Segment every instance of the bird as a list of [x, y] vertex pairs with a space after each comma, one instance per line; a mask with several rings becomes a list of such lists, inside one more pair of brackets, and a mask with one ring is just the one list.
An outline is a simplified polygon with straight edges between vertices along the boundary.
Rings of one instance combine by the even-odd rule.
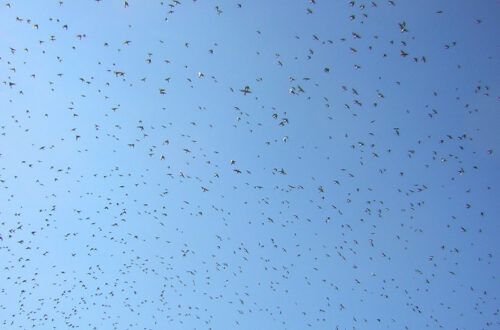
[[243, 94], [243, 95], [247, 95], [249, 93], [253, 93], [250, 91], [250, 87], [249, 86], [245, 86], [244, 89], [240, 89], [240, 92], [244, 93]]

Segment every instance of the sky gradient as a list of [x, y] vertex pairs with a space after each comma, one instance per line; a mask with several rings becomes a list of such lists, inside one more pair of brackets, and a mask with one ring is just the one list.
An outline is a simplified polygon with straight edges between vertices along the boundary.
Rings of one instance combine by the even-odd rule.
[[0, 1], [0, 197], [0, 328], [5, 329], [406, 329], [492, 329], [500, 327], [498, 295], [500, 214], [499, 192], [500, 57], [500, 1], [323, 1], [134, 1]]

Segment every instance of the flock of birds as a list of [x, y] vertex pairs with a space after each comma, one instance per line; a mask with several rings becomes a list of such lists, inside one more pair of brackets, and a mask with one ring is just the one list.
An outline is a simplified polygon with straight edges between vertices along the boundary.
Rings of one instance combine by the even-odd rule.
[[494, 123], [498, 121], [498, 40], [494, 40], [496, 3], [475, 3], [477, 12], [453, 1], [430, 2], [378, 1], [223, 1], [218, 4], [193, 0], [148, 2], [89, 0], [83, 1], [4, 2], [0, 11], [0, 124], [0, 329], [55, 328], [110, 329], [348, 329], [500, 328], [498, 243], [500, 208], [498, 201], [499, 163], [494, 150], [500, 140]]

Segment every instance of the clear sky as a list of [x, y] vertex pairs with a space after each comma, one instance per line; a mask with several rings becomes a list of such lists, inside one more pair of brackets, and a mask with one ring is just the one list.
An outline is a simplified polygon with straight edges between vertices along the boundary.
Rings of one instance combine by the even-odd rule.
[[475, 329], [500, 328], [499, 202], [500, 84], [500, 2], [495, 0], [383, 1], [201, 1], [1, 1], [0, 14], [0, 329], [336, 329]]

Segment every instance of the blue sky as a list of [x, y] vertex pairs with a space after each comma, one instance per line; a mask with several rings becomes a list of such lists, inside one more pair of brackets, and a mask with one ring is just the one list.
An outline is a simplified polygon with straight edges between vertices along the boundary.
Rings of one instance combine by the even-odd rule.
[[498, 39], [500, 4], [496, 1], [240, 1], [126, 2], [108, 1], [23, 2], [3, 1], [0, 8], [0, 217], [0, 328], [163, 329], [348, 329], [499, 328], [498, 244], [500, 209], [498, 202], [499, 48]]

